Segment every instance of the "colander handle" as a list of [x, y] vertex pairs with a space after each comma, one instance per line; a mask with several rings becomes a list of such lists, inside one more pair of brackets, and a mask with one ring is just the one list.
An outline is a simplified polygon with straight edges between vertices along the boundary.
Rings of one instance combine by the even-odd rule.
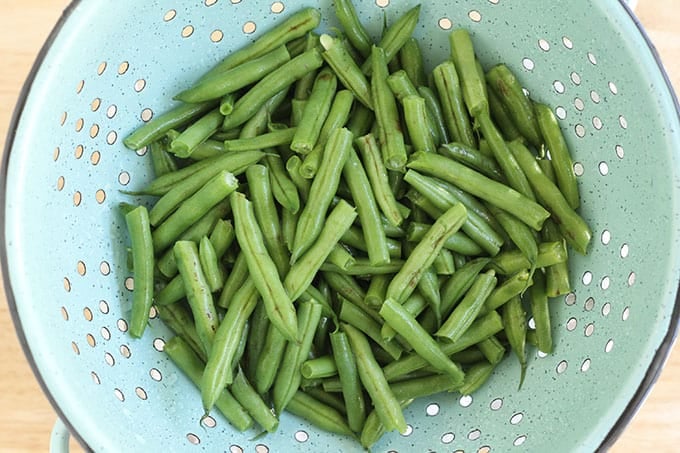
[[50, 438], [50, 444], [49, 449], [50, 453], [68, 453], [69, 449], [69, 442], [70, 434], [69, 430], [60, 418], [57, 418], [53, 427]]

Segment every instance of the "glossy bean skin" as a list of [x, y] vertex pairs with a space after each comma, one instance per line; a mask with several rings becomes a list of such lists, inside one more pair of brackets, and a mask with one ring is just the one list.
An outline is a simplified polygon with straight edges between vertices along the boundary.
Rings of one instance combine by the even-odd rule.
[[135, 282], [130, 322], [130, 334], [136, 338], [140, 338], [143, 334], [149, 318], [149, 311], [153, 302], [154, 280], [154, 253], [151, 229], [147, 208], [142, 205], [133, 209], [125, 215], [125, 219], [131, 242], [133, 262], [133, 270]]
[[338, 375], [342, 388], [343, 397], [347, 411], [347, 423], [351, 430], [355, 432], [359, 432], [363, 426], [366, 416], [367, 409], [355, 357], [354, 357], [348, 337], [342, 330], [338, 330], [330, 334], [330, 339], [332, 352], [338, 371]]

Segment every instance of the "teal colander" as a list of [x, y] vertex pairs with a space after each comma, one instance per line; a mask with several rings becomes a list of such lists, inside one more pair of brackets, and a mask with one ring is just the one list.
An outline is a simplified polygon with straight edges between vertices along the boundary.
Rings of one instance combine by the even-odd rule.
[[[126, 230], [115, 206], [131, 199], [120, 191], [140, 189], [153, 175], [147, 155], [124, 148], [122, 138], [143, 121], [171, 107], [171, 97], [219, 59], [299, 7], [313, 5], [323, 11], [322, 30], [334, 27], [331, 1], [273, 0], [74, 0], [43, 49], [25, 87], [10, 132], [3, 168], [6, 177], [2, 192], [3, 263], [6, 286], [17, 329], [35, 373], [63, 421], [84, 446], [96, 451], [225, 451], [229, 452], [360, 451], [356, 441], [324, 433], [292, 416], [283, 415], [278, 432], [260, 438], [253, 432], [238, 434], [218, 414], [199, 424], [202, 413], [199, 393], [161, 352], [169, 332], [153, 314], [143, 339], [134, 340], [126, 333], [133, 281], [126, 265]], [[518, 364], [507, 359], [472, 397], [445, 395], [419, 400], [406, 411], [409, 433], [386, 435], [373, 450], [404, 452], [444, 451], [481, 452], [546, 451], [592, 451], [610, 446], [633, 414], [660, 370], [675, 337], [678, 317], [680, 178], [680, 126], [675, 98], [654, 51], [628, 7], [619, 0], [449, 0], [424, 3], [417, 31], [430, 65], [447, 57], [449, 28], [463, 26], [471, 31], [484, 66], [506, 61], [537, 100], [553, 106], [573, 153], [583, 199], [581, 212], [594, 231], [594, 243], [588, 257], [572, 256], [573, 293], [552, 302], [554, 354], [532, 356], [524, 387], [517, 390]], [[415, 4], [415, 0], [379, 0], [355, 2], [371, 33]]]

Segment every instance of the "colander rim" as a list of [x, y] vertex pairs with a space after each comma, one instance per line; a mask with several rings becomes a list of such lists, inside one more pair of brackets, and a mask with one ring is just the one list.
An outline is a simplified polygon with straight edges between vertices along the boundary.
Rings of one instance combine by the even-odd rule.
[[[70, 433], [86, 451], [93, 451], [76, 428], [68, 419], [50, 391], [37, 365], [32, 353], [18, 313], [18, 306], [9, 275], [9, 267], [6, 240], [6, 216], [7, 182], [10, 155], [15, 141], [17, 128], [37, 74], [57, 37], [74, 11], [85, 0], [71, 0], [64, 10], [40, 49], [21, 89], [10, 121], [0, 168], [0, 173], [5, 179], [0, 189], [0, 262], [5, 294], [17, 337], [28, 362], [43, 392], [58, 416], [68, 429]], [[622, 434], [642, 405], [662, 371], [677, 337], [680, 320], [680, 282], [678, 282], [674, 306], [667, 332], [655, 353], [644, 377], [630, 400], [597, 449], [597, 451], [606, 451], [612, 447]], [[617, 0], [632, 20], [650, 51], [668, 89], [679, 121], [680, 121], [680, 103], [656, 48], [644, 27], [625, 0]]]

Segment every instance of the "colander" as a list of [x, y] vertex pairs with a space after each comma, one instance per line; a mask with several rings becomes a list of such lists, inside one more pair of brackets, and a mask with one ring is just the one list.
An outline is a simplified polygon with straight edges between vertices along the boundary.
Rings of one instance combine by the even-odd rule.
[[[140, 189], [153, 175], [148, 156], [125, 149], [121, 139], [142, 122], [172, 106], [171, 98], [219, 59], [299, 7], [313, 5], [323, 12], [322, 30], [335, 27], [332, 1], [290, 0], [118, 0], [114, 1], [74, 0], [48, 40], [24, 88], [9, 135], [3, 168], [6, 178], [2, 193], [4, 276], [17, 331], [37, 377], [65, 424], [84, 446], [96, 451], [226, 451], [231, 452], [362, 451], [354, 440], [324, 433], [292, 416], [283, 414], [278, 432], [263, 437], [234, 431], [218, 413], [203, 421], [199, 393], [161, 352], [170, 333], [154, 315], [143, 338], [136, 340], [126, 334], [133, 281], [126, 265], [127, 230], [115, 207], [131, 198], [120, 191]], [[571, 255], [572, 293], [551, 302], [555, 348], [551, 355], [532, 354], [524, 386], [517, 390], [519, 370], [516, 361], [505, 360], [485, 385], [470, 398], [448, 394], [419, 400], [406, 410], [409, 432], [387, 434], [373, 449], [380, 452], [458, 451], [462, 452], [589, 451], [610, 447], [637, 408], [660, 370], [675, 337], [678, 317], [680, 178], [679, 171], [680, 129], [676, 100], [655, 53], [627, 5], [620, 0], [451, 0], [425, 2], [416, 32], [430, 66], [448, 57], [448, 30], [461, 26], [470, 29], [482, 63], [487, 67], [502, 61], [513, 69], [532, 97], [553, 107], [573, 152], [582, 195], [581, 213], [595, 232], [589, 256]], [[361, 19], [376, 36], [386, 15], [388, 22], [414, 5], [414, 0], [355, 1]]]

